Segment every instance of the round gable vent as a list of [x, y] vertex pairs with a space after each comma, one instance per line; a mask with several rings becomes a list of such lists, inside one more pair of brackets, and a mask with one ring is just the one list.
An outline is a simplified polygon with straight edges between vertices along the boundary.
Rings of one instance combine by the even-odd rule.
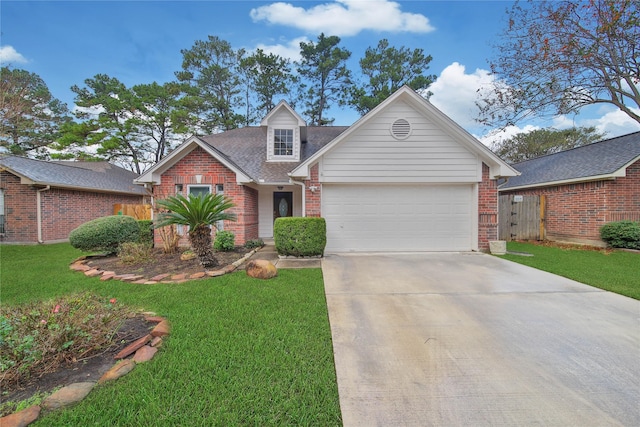
[[407, 120], [403, 119], [396, 119], [391, 126], [391, 133], [393, 137], [399, 140], [403, 140], [410, 136], [411, 132], [411, 125]]

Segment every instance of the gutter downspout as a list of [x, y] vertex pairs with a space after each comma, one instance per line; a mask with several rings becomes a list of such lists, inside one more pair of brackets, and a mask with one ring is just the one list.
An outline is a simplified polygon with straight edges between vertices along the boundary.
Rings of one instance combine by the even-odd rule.
[[302, 200], [301, 198], [302, 206], [302, 217], [306, 217], [306, 198], [305, 196], [306, 190], [304, 182], [297, 181], [290, 177], [290, 181], [292, 184], [296, 184], [301, 186], [302, 188]]
[[42, 220], [41, 197], [41, 192], [49, 191], [52, 186], [48, 185], [41, 189], [36, 190], [37, 212], [37, 225], [38, 243], [42, 244], [44, 242], [42, 238]]

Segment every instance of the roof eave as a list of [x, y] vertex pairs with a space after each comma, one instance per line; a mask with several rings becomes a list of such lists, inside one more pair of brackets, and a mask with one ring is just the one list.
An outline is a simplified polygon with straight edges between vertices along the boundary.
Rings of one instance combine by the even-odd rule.
[[481, 160], [490, 167], [490, 174], [493, 179], [516, 176], [521, 174], [501, 159], [494, 153], [442, 112], [408, 86], [404, 86], [369, 112], [360, 118], [351, 126], [332, 141], [291, 171], [290, 176], [300, 178], [309, 176], [309, 167], [318, 161], [322, 156], [348, 137], [390, 104], [402, 97], [419, 109], [428, 114], [429, 118], [437, 122], [447, 132], [458, 141], [462, 142], [466, 147], [479, 156]]
[[192, 136], [167, 156], [135, 180], [134, 181], [137, 185], [147, 184], [158, 185], [161, 181], [161, 177], [164, 172], [174, 165], [195, 148], [195, 146], [199, 146], [209, 154], [225, 166], [236, 174], [236, 182], [239, 184], [245, 184], [255, 182], [252, 178], [229, 160], [229, 159], [217, 150], [199, 138]]
[[[625, 169], [623, 168], [613, 173], [594, 176], [574, 178], [570, 179], [553, 181], [549, 181], [537, 183], [521, 185], [512, 187], [505, 187], [499, 186], [497, 191], [508, 191], [528, 189], [535, 188], [556, 186], [589, 182], [600, 181], [607, 181], [626, 176]], [[622, 173], [619, 172], [622, 170]]]

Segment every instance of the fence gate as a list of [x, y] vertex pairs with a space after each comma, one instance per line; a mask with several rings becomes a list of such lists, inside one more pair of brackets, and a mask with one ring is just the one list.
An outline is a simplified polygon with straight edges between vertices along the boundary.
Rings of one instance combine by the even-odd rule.
[[545, 236], [545, 196], [501, 195], [499, 198], [499, 239], [508, 241], [515, 240], [544, 240]]

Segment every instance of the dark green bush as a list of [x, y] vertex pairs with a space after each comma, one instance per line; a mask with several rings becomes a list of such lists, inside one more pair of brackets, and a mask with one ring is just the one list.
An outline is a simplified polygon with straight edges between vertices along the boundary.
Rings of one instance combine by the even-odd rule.
[[254, 240], [249, 240], [245, 242], [245, 248], [249, 249], [253, 249], [263, 247], [264, 245], [264, 241], [261, 239], [252, 239]]
[[153, 244], [153, 220], [137, 220], [140, 231], [139, 239], [138, 243], [149, 244]]
[[322, 256], [326, 245], [326, 223], [324, 218], [310, 217], [284, 217], [277, 218], [274, 224], [274, 237], [276, 249], [279, 255], [302, 256]]
[[87, 222], [72, 230], [69, 236], [70, 245], [85, 252], [101, 251], [109, 253], [116, 253], [121, 244], [127, 242], [137, 242], [140, 237], [140, 228], [137, 221], [133, 217], [120, 215], [103, 217]]
[[214, 243], [214, 250], [222, 252], [229, 252], [235, 250], [235, 236], [233, 232], [227, 231], [220, 231], [216, 233]]
[[640, 222], [636, 222], [627, 220], [625, 221], [613, 222], [606, 224], [600, 228], [600, 234], [602, 239], [611, 247], [617, 248], [640, 249]]

